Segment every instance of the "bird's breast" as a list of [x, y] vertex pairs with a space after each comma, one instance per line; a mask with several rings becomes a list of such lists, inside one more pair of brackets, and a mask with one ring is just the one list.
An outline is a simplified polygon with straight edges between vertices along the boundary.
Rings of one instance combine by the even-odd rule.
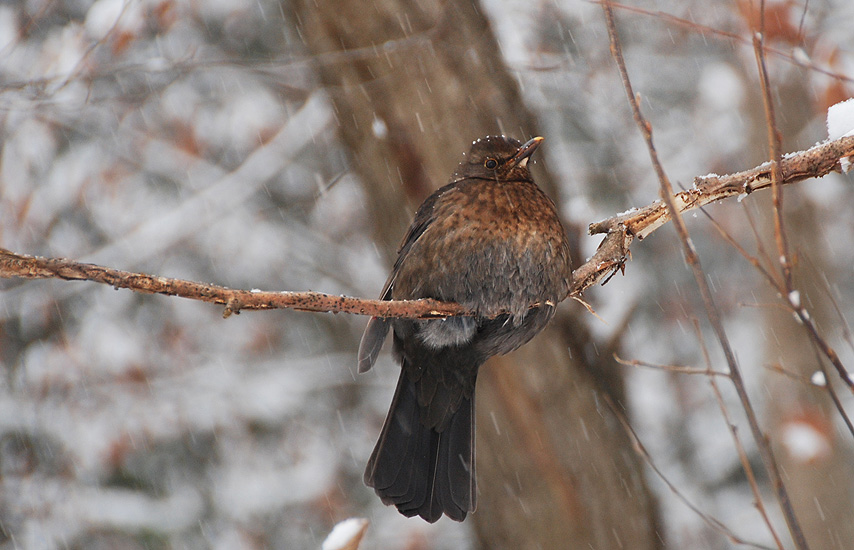
[[434, 206], [433, 220], [415, 243], [400, 267], [394, 289], [394, 298], [413, 298], [428, 297], [457, 302], [476, 309], [484, 315], [492, 315], [503, 310], [510, 310], [515, 316], [523, 315], [531, 304], [546, 300], [559, 301], [565, 294], [569, 269], [568, 249], [565, 234], [552, 201], [531, 182], [486, 183], [460, 186], [444, 193]]

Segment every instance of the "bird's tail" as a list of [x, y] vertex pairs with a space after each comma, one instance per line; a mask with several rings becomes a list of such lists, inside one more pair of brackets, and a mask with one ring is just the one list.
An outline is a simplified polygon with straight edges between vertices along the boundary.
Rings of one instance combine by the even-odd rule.
[[394, 504], [403, 515], [410, 517], [418, 515], [430, 523], [437, 521], [443, 513], [455, 521], [463, 521], [468, 513], [476, 507], [476, 493], [474, 445], [475, 422], [473, 397], [463, 397], [458, 408], [451, 415], [440, 431], [421, 422], [423, 409], [419, 405], [417, 384], [412, 381], [404, 368], [401, 373], [391, 407], [377, 443], [369, 460], [364, 476], [365, 485], [372, 486], [385, 504]]

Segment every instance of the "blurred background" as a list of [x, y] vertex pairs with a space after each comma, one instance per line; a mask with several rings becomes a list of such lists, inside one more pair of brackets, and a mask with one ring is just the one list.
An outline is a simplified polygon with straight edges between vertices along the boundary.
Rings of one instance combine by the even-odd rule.
[[[568, 300], [551, 326], [529, 345], [484, 367], [477, 392], [479, 509], [463, 524], [405, 519], [361, 484], [362, 473], [391, 399], [398, 368], [386, 350], [370, 374], [356, 376], [355, 355], [365, 317], [288, 311], [248, 312], [223, 320], [220, 307], [77, 282], [0, 280], [0, 549], [105, 548], [317, 548], [337, 521], [357, 515], [371, 520], [363, 548], [423, 550], [494, 548], [693, 548], [778, 547], [756, 504], [720, 406], [727, 411], [756, 474], [772, 528], [788, 549], [792, 544], [734, 392], [723, 378], [719, 401], [705, 376], [617, 365], [613, 357], [705, 369], [703, 345], [715, 370], [726, 370], [674, 231], [666, 227], [634, 246], [625, 274], [585, 293], [600, 319]], [[472, 140], [490, 133], [547, 137], [534, 166], [537, 181], [558, 203], [574, 245], [576, 266], [593, 253], [600, 239], [585, 236], [587, 224], [657, 199], [658, 185], [613, 63], [601, 7], [584, 1], [335, 1], [23, 0], [0, 6], [0, 246], [19, 253], [76, 259], [122, 269], [248, 289], [311, 290], [371, 298], [378, 296], [417, 203], [446, 181]], [[686, 218], [760, 420], [772, 443], [798, 518], [812, 549], [854, 549], [854, 441], [816, 372], [827, 366], [769, 284], [718, 232], [704, 212]], [[629, 74], [652, 126], [661, 160], [675, 186], [690, 187], [695, 176], [748, 169], [768, 159], [766, 129], [751, 38], [759, 2], [655, 1], [616, 9]], [[825, 138], [826, 107], [854, 94], [854, 4], [845, 0], [766, 2], [768, 61], [784, 152], [804, 149]], [[850, 176], [832, 175], [785, 188], [785, 222], [802, 303], [850, 371], [854, 353], [848, 322], [854, 305], [854, 196]], [[705, 212], [752, 255], [776, 258], [769, 192], [708, 207]], [[850, 417], [854, 398], [829, 374]], [[622, 420], [628, 420], [649, 456], [640, 455]]]

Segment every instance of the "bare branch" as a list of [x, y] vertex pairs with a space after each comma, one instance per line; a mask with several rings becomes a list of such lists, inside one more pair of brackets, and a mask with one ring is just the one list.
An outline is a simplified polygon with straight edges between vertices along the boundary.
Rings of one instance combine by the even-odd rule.
[[[772, 186], [772, 167], [770, 163], [764, 163], [752, 169], [728, 175], [711, 174], [695, 178], [693, 188], [673, 194], [673, 201], [680, 213], [703, 207], [711, 203], [734, 197], [745, 196], [755, 191]], [[838, 170], [840, 159], [854, 155], [854, 135], [823, 143], [806, 150], [785, 155], [780, 162], [781, 185], [792, 184], [812, 178], [819, 178]], [[644, 207], [632, 209], [616, 216], [590, 224], [588, 231], [591, 235], [623, 229], [641, 240], [669, 221], [670, 217], [664, 204], [660, 200]]]
[[[256, 292], [230, 289], [220, 286], [130, 272], [64, 259], [36, 257], [16, 253], [0, 248], [0, 278], [7, 278], [89, 280], [140, 292], [172, 295], [224, 305], [232, 304], [225, 315], [245, 309], [270, 309], [291, 308], [307, 311], [345, 313], [387, 317], [428, 318], [474, 314], [459, 305], [431, 300], [403, 301], [382, 301], [330, 295], [316, 292]], [[641, 240], [671, 220], [666, 205], [658, 200], [644, 207], [633, 209], [608, 219], [590, 224], [588, 231], [592, 234], [606, 233], [593, 257], [574, 270], [570, 295], [579, 296], [586, 289], [609, 278], [617, 271], [624, 271], [626, 262], [630, 257], [630, 246], [635, 238]], [[694, 187], [673, 195], [673, 202], [680, 213], [701, 207], [713, 202], [745, 195], [772, 186], [771, 166], [767, 163], [752, 169], [725, 176], [708, 175], [695, 178]], [[854, 155], [854, 135], [817, 145], [805, 151], [785, 155], [780, 162], [782, 184], [792, 184], [811, 178], [822, 177], [836, 170], [840, 159]]]
[[[703, 36], [712, 35], [733, 43], [751, 44], [751, 41], [738, 32], [731, 32], [703, 25], [689, 19], [681, 18], [669, 13], [615, 2], [608, 3], [616, 9], [648, 16], [678, 26], [684, 27]], [[794, 65], [804, 67], [842, 82], [854, 83], [854, 78], [819, 65], [810, 60], [797, 57], [792, 49], [786, 50], [763, 44], [763, 51], [774, 56], [785, 60]], [[596, 2], [601, 4], [604, 0]], [[806, 12], [806, 5], [803, 11]]]
[[619, 421], [632, 442], [635, 451], [649, 466], [658, 477], [681, 502], [699, 517], [707, 526], [723, 535], [733, 543], [763, 550], [774, 550], [770, 547], [752, 542], [743, 539], [730, 530], [725, 524], [716, 518], [704, 512], [687, 497], [664, 473], [656, 464], [627, 419], [623, 411], [606, 392], [604, 399]]
[[775, 239], [782, 272], [786, 287], [789, 292], [793, 289], [793, 276], [791, 262], [789, 255], [787, 237], [784, 227], [783, 218], [783, 191], [781, 185], [782, 174], [780, 164], [782, 158], [780, 133], [776, 121], [776, 111], [771, 91], [769, 78], [764, 49], [765, 19], [765, 5], [764, 0], [760, 0], [760, 27], [753, 35], [753, 44], [761, 86], [762, 95], [765, 112], [769, 147], [769, 155], [771, 159], [772, 199], [774, 217]]
[[[754, 439], [766, 470], [772, 481], [776, 495], [794, 543], [799, 550], [806, 550], [808, 546], [790, 500], [771, 447], [759, 424], [758, 419], [745, 387], [739, 366], [723, 326], [718, 308], [713, 298], [698, 256], [681, 216], [681, 208], [676, 202], [669, 179], [658, 159], [653, 141], [651, 124], [642, 116], [638, 99], [633, 92], [621, 48], [612, 7], [609, 2], [603, 2], [602, 6], [605, 14], [612, 54], [617, 64], [635, 120], [646, 142], [653, 166], [659, 178], [662, 197], [667, 207], [667, 213], [672, 217], [681, 241], [686, 262], [691, 268], [710, 323], [717, 337], [730, 371], [730, 377], [746, 415]], [[780, 162], [775, 162], [773, 168], [778, 171], [772, 177], [780, 187]]]
[[[666, 203], [658, 200], [644, 207], [632, 209], [607, 219], [589, 224], [588, 233], [592, 235], [603, 233], [607, 234], [594, 256], [573, 272], [574, 279], [571, 294], [577, 294], [603, 280], [617, 270], [623, 270], [629, 255], [629, 248], [634, 238], [641, 240], [671, 220]], [[734, 197], [743, 197], [755, 191], [771, 187], [773, 179], [773, 168], [771, 163], [765, 163], [752, 169], [728, 175], [711, 174], [694, 178], [694, 187], [672, 195], [673, 206], [680, 214], [715, 202]], [[840, 160], [854, 155], [854, 135], [835, 140], [824, 142], [806, 150], [783, 156], [780, 162], [780, 185], [793, 184], [807, 179], [821, 177], [838, 170]]]
[[692, 321], [693, 328], [702, 352], [706, 368], [709, 373], [709, 382], [734, 443], [743, 469], [754, 497], [754, 502], [756, 507], [773, 538], [779, 550], [783, 550], [784, 547], [767, 513], [756, 478], [755, 473], [739, 436], [737, 427], [731, 419], [721, 392], [713, 373], [711, 359], [698, 321], [695, 317]]
[[[792, 289], [786, 286], [788, 282], [779, 280], [775, 277], [774, 273], [764, 267], [757, 257], [750, 255], [728, 232], [709, 216], [706, 216], [721, 236], [747, 260], [767, 281], [780, 295], [788, 298], [782, 303], [776, 305], [785, 309], [793, 314], [804, 327], [812, 342], [831, 363], [839, 376], [850, 390], [854, 393], [854, 382], [834, 348], [822, 336], [805, 307], [800, 304], [800, 300], [792, 300]], [[846, 324], [844, 318], [837, 309], [844, 326]], [[760, 247], [761, 242], [757, 234], [757, 242]], [[845, 416], [844, 411], [839, 407], [840, 413]], [[755, 228], [751, 220], [751, 227]], [[832, 392], [832, 387], [828, 387]]]
[[729, 373], [712, 370], [710, 367], [702, 368], [678, 365], [669, 365], [657, 364], [644, 361], [623, 359], [616, 354], [612, 355], [617, 363], [627, 366], [641, 367], [681, 374], [696, 375], [729, 377]]
[[86, 280], [110, 285], [116, 288], [124, 288], [143, 293], [177, 296], [226, 306], [224, 313], [226, 317], [243, 309], [256, 310], [290, 308], [303, 311], [345, 313], [386, 317], [429, 318], [474, 314], [457, 304], [428, 299], [404, 301], [373, 300], [331, 295], [317, 292], [276, 292], [237, 290], [215, 285], [125, 271], [64, 259], [46, 258], [17, 254], [0, 247], [0, 278], [16, 277], [30, 279], [57, 278], [67, 280]]

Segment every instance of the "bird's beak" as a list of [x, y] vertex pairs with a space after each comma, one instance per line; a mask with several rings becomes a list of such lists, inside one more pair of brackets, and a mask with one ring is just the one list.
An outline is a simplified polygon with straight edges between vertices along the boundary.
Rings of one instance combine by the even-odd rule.
[[510, 159], [510, 163], [517, 166], [526, 167], [528, 159], [535, 151], [543, 140], [545, 138], [537, 136], [533, 138], [520, 147], [514, 156]]

